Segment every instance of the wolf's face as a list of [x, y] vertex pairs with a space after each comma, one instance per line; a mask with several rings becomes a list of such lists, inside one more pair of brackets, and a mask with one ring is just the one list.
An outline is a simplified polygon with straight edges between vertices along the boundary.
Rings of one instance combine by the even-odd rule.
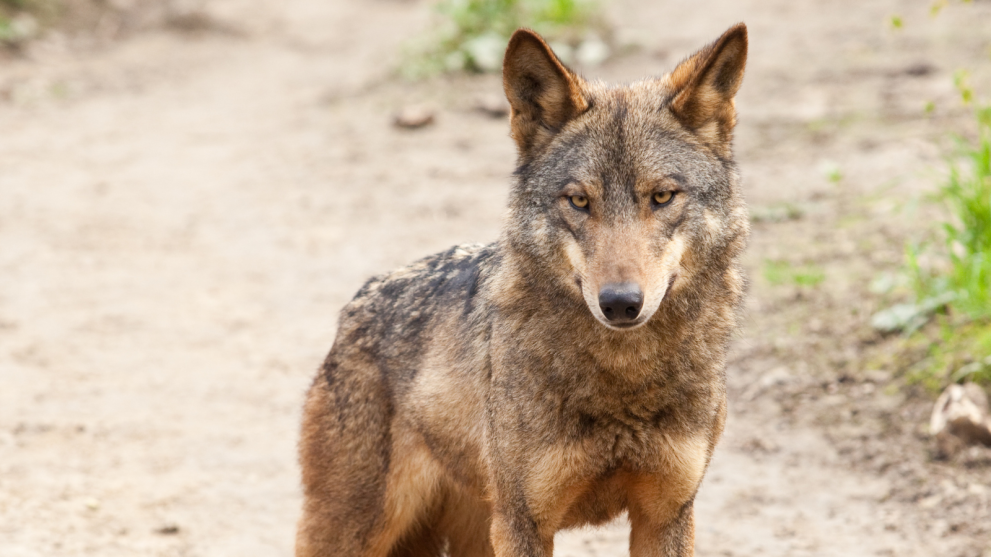
[[731, 170], [664, 129], [666, 122], [647, 107], [628, 106], [629, 100], [617, 95], [600, 100], [552, 143], [539, 170], [530, 175], [532, 190], [527, 195], [532, 204], [536, 195], [544, 205], [544, 212], [535, 218], [531, 231], [545, 230], [546, 238], [541, 240], [565, 255], [570, 276], [565, 277], [576, 286], [594, 316], [605, 325], [616, 329], [637, 327], [649, 320], [668, 294], [698, 270], [697, 257], [709, 248], [710, 236], [718, 235], [725, 226], [720, 210], [730, 199]]
[[588, 83], [563, 66], [537, 36], [525, 31], [518, 32], [508, 46], [504, 73], [506, 89], [512, 108], [513, 135], [519, 147], [521, 164], [510, 207], [516, 220], [509, 234], [510, 241], [552, 266], [559, 282], [581, 296], [596, 319], [612, 329], [630, 329], [646, 323], [670, 295], [706, 274], [726, 272], [746, 241], [746, 213], [738, 192], [736, 170], [730, 158], [730, 137], [735, 118], [732, 99], [741, 82], [746, 53], [746, 29], [737, 25], [712, 44], [684, 62], [670, 75], [620, 88]]

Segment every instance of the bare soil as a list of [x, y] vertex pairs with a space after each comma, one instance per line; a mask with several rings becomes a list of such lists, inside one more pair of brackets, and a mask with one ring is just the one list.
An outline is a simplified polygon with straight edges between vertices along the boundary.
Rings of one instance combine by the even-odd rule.
[[[107, 42], [44, 38], [0, 59], [0, 556], [290, 555], [300, 501], [295, 446], [302, 395], [333, 338], [337, 312], [366, 278], [456, 243], [493, 240], [500, 228], [514, 156], [506, 122], [473, 110], [479, 96], [500, 94], [498, 76], [448, 76], [410, 85], [393, 77], [403, 42], [425, 29], [431, 14], [426, 0], [214, 0], [195, 5], [195, 26], [164, 22]], [[988, 56], [991, 3], [954, 4], [933, 20], [927, 0], [841, 0], [828, 2], [713, 0], [684, 3], [619, 0], [610, 6], [619, 41], [639, 45], [586, 75], [621, 82], [663, 72], [737, 20], [747, 21], [752, 43], [748, 74], [740, 96], [737, 152], [756, 225], [747, 260], [752, 280], [747, 323], [736, 344], [729, 372], [731, 407], [728, 427], [697, 500], [699, 556], [991, 556], [991, 451], [976, 448], [947, 463], [934, 461], [926, 423], [932, 396], [902, 381], [891, 355], [900, 341], [871, 332], [868, 317], [884, 303], [867, 288], [877, 274], [898, 268], [905, 240], [927, 226], [924, 197], [940, 159], [939, 141], [968, 123], [951, 85], [954, 70], [971, 67], [973, 84], [991, 91]], [[556, 554], [581, 557], [625, 555], [628, 527], [620, 521], [606, 528], [560, 534]], [[821, 269], [825, 280], [812, 287], [766, 279], [767, 260]], [[436, 124], [414, 131], [391, 127], [394, 112], [416, 102], [436, 108]], [[906, 22], [900, 31], [886, 23], [896, 13]]]

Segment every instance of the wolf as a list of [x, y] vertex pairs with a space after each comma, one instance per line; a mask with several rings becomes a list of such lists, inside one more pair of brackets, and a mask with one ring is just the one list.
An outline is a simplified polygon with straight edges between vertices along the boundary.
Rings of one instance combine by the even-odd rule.
[[297, 557], [551, 557], [555, 531], [578, 526], [601, 524], [625, 512], [631, 525], [629, 546], [632, 557], [690, 556], [694, 553], [693, 502], [726, 419], [725, 369], [728, 344], [737, 324], [746, 284], [738, 260], [748, 239], [749, 225], [731, 145], [736, 118], [734, 99], [743, 79], [748, 44], [746, 27], [740, 23], [662, 76], [616, 87], [587, 80], [565, 66], [538, 34], [521, 28], [512, 36], [505, 53], [503, 77], [518, 160], [504, 231], [494, 244], [458, 246], [367, 282], [341, 312], [335, 342], [306, 396], [299, 444], [304, 501], [296, 539]]

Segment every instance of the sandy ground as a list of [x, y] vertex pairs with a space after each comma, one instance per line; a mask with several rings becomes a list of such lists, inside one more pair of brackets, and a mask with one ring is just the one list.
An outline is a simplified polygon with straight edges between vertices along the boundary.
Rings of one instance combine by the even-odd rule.
[[[0, 556], [48, 556], [290, 555], [300, 500], [295, 446], [302, 395], [333, 337], [337, 312], [365, 278], [456, 243], [493, 240], [500, 229], [514, 153], [505, 122], [471, 110], [478, 95], [500, 93], [495, 76], [443, 78], [413, 85], [390, 78], [401, 44], [427, 25], [426, 1], [360, 0], [217, 1], [204, 4], [222, 32], [148, 31], [102, 48], [78, 53], [64, 43], [43, 42], [0, 66]], [[864, 321], [878, 305], [865, 286], [876, 273], [897, 266], [908, 221], [896, 207], [930, 186], [926, 170], [940, 159], [933, 142], [962, 122], [950, 75], [959, 67], [975, 67], [974, 82], [987, 84], [989, 2], [954, 7], [933, 21], [926, 1], [763, 1], [645, 2], [622, 0], [610, 8], [622, 34], [642, 47], [585, 74], [620, 81], [663, 72], [737, 20], [748, 22], [752, 43], [748, 74], [739, 101], [738, 155], [753, 213], [765, 216], [755, 227], [747, 264], [754, 278], [748, 318], [729, 369], [732, 413], [696, 506], [700, 556], [991, 556], [991, 459], [967, 467], [929, 462], [924, 403], [907, 401], [883, 363], [863, 367]], [[560, 534], [556, 554], [578, 557], [625, 555], [628, 528], [621, 522], [605, 528]], [[814, 289], [770, 284], [760, 273], [767, 259], [822, 266], [828, 279]], [[390, 127], [392, 111], [414, 101], [437, 107], [437, 125], [414, 132]], [[906, 27], [896, 32], [884, 23], [891, 14], [902, 14]], [[831, 164], [843, 171], [839, 184], [826, 179]], [[921, 107], [935, 100], [936, 115], [925, 117]], [[795, 219], [774, 217], [793, 206]]]

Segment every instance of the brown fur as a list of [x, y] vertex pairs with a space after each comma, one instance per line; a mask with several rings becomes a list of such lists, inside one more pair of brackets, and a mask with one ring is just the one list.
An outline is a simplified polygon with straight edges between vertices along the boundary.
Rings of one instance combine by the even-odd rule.
[[[617, 88], [588, 82], [566, 68], [534, 32], [517, 31], [507, 49], [504, 72], [513, 136], [521, 152], [507, 225], [499, 242], [485, 246], [459, 246], [367, 283], [342, 313], [336, 340], [306, 399], [300, 448], [305, 500], [297, 538], [297, 557], [551, 556], [555, 531], [586, 524], [601, 524], [626, 510], [632, 525], [630, 548], [632, 557], [693, 555], [693, 500], [725, 421], [725, 355], [745, 286], [737, 261], [746, 243], [748, 224], [729, 143], [735, 120], [733, 99], [742, 78], [746, 53], [746, 28], [738, 25], [664, 77]], [[605, 316], [598, 303], [604, 287], [616, 283], [635, 284], [643, 293], [643, 307], [630, 327], [622, 328]], [[658, 192], [676, 192], [670, 203], [651, 202]], [[572, 196], [588, 199], [587, 207], [573, 206]]]

